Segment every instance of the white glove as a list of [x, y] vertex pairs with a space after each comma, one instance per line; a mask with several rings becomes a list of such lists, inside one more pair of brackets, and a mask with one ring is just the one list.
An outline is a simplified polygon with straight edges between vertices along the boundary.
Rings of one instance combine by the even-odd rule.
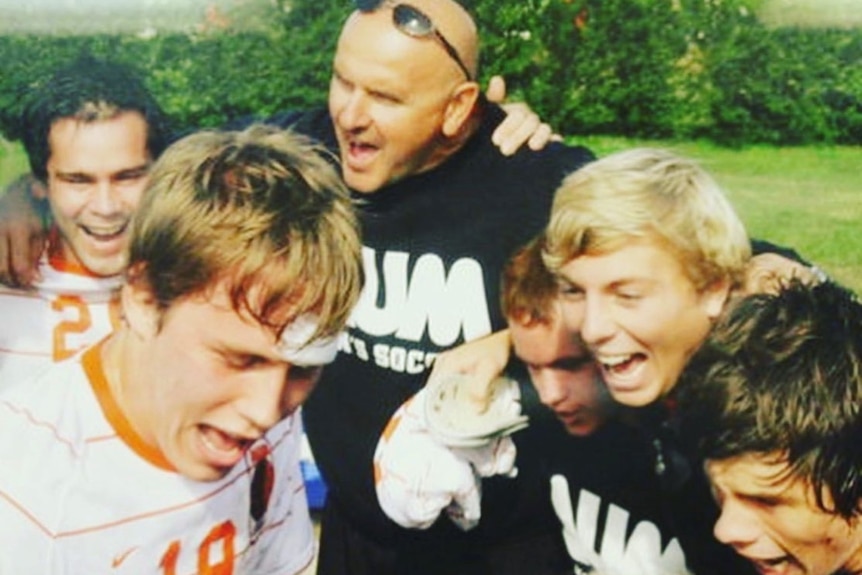
[[520, 392], [516, 381], [503, 377], [499, 377], [492, 381], [489, 388], [490, 394], [488, 404], [483, 412], [478, 411], [476, 404], [469, 399], [470, 377], [462, 374], [455, 374], [442, 378], [431, 377], [426, 385], [425, 414], [426, 425], [433, 437], [443, 444], [455, 447], [476, 447], [488, 444], [497, 437], [508, 435], [527, 426], [528, 422], [527, 416], [521, 415]]
[[440, 443], [429, 433], [425, 419], [425, 402], [427, 394], [424, 388], [399, 408], [390, 420], [378, 443], [374, 458], [375, 485], [379, 502], [386, 515], [404, 528], [429, 528], [444, 510], [457, 525], [465, 530], [475, 527], [480, 520], [481, 478], [499, 474], [514, 477], [515, 446], [510, 437], [499, 437], [482, 446], [450, 448]]

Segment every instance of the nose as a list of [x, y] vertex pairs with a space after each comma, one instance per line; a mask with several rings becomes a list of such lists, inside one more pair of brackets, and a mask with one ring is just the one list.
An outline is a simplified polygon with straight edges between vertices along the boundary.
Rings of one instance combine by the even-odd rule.
[[259, 431], [265, 431], [296, 410], [307, 398], [316, 383], [320, 369], [300, 367], [289, 364], [280, 364], [254, 374], [254, 381], [246, 382], [245, 394], [241, 399], [239, 409], [245, 419]]
[[114, 188], [113, 183], [107, 179], [96, 181], [90, 203], [90, 207], [91, 211], [99, 215], [108, 216], [115, 214], [118, 210], [119, 203], [117, 200], [117, 193]]
[[753, 513], [747, 513], [742, 505], [727, 497], [722, 503], [720, 515], [713, 528], [714, 535], [720, 542], [735, 548], [743, 548], [757, 541], [761, 532], [757, 518]]
[[598, 297], [586, 297], [583, 305], [583, 309], [581, 317], [579, 333], [583, 342], [588, 345], [595, 345], [610, 338], [613, 334], [614, 330], [614, 325], [609, 312], [603, 300]]
[[567, 395], [567, 389], [562, 378], [551, 372], [551, 370], [534, 370], [531, 374], [531, 378], [537, 390], [541, 402], [545, 405], [552, 408], [557, 405], [561, 404], [565, 399]]
[[253, 374], [254, 381], [246, 381], [244, 390], [239, 409], [245, 419], [259, 431], [264, 432], [280, 421], [288, 412], [285, 398], [290, 366], [274, 366], [270, 368]]
[[348, 131], [354, 131], [366, 128], [370, 123], [370, 117], [368, 113], [368, 105], [367, 96], [358, 90], [354, 90], [350, 92], [342, 94], [336, 106], [336, 121], [341, 128]]

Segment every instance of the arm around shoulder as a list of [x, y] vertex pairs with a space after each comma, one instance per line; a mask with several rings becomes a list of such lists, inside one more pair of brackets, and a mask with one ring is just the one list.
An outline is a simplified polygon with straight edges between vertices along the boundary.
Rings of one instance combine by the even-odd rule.
[[27, 174], [20, 177], [8, 186], [4, 193], [0, 196], [0, 283], [15, 287], [23, 287], [28, 286], [37, 279], [37, 264], [44, 247], [49, 218], [49, 211], [45, 199], [46, 193], [42, 184], [31, 175]]

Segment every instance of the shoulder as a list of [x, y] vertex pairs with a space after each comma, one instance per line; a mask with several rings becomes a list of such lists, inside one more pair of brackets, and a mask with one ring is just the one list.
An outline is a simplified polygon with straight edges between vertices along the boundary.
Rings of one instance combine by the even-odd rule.
[[312, 109], [300, 111], [284, 112], [277, 114], [266, 120], [266, 123], [290, 129], [319, 141], [330, 147], [335, 144], [335, 135], [332, 120], [326, 108], [320, 107]]
[[[4, 490], [21, 494], [31, 493], [33, 485], [60, 485], [71, 477], [70, 472], [80, 466], [88, 450], [88, 439], [94, 435], [93, 428], [101, 419], [94, 399], [87, 396], [86, 384], [81, 368], [74, 359], [49, 367], [34, 379], [22, 381], [0, 392], [0, 461], [13, 461], [21, 473], [3, 474], [0, 478]], [[38, 470], [38, 477], [24, 470]], [[32, 501], [35, 510], [42, 503]]]
[[255, 123], [263, 123], [284, 128], [289, 127], [296, 123], [303, 113], [295, 110], [284, 110], [268, 116], [254, 115], [245, 115], [229, 119], [222, 125], [222, 129], [233, 130], [241, 130]]
[[325, 106], [306, 110], [283, 110], [268, 116], [245, 116], [231, 120], [222, 127], [229, 129], [242, 129], [254, 123], [262, 123], [268, 125], [291, 130], [320, 141], [326, 143], [330, 140], [334, 141], [334, 133], [331, 118]]
[[89, 303], [107, 303], [118, 296], [120, 288], [123, 282], [123, 275], [119, 275], [103, 277], [92, 275], [85, 270], [74, 266], [64, 265], [58, 261], [53, 261], [39, 266], [42, 278], [34, 287], [43, 298], [50, 300], [57, 298], [78, 298]]
[[[98, 406], [78, 357], [48, 365], [36, 374], [0, 391], [0, 428], [8, 430], [14, 429], [29, 438], [45, 436], [49, 440], [67, 444], [78, 443], [90, 424], [101, 420]], [[0, 442], [7, 444], [22, 442], [21, 436], [0, 433]]]
[[760, 255], [768, 253], [776, 254], [793, 261], [805, 265], [811, 265], [801, 255], [792, 248], [775, 244], [767, 240], [752, 238], [751, 241], [752, 255]]

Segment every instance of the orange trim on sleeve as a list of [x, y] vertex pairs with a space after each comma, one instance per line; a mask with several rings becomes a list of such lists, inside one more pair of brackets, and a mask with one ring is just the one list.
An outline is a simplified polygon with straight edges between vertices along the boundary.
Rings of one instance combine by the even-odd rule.
[[375, 460], [373, 463], [373, 477], [375, 486], [379, 485], [383, 479], [384, 472], [380, 462]]
[[122, 441], [139, 456], [153, 465], [166, 471], [177, 472], [172, 464], [167, 460], [159, 449], [149, 444], [136, 432], [118, 404], [111, 391], [103, 369], [101, 352], [105, 339], [84, 352], [82, 359], [82, 366], [89, 380], [94, 393], [106, 418]]
[[381, 435], [381, 436], [384, 441], [388, 441], [391, 437], [400, 424], [403, 415], [399, 412], [390, 419], [387, 423]]

